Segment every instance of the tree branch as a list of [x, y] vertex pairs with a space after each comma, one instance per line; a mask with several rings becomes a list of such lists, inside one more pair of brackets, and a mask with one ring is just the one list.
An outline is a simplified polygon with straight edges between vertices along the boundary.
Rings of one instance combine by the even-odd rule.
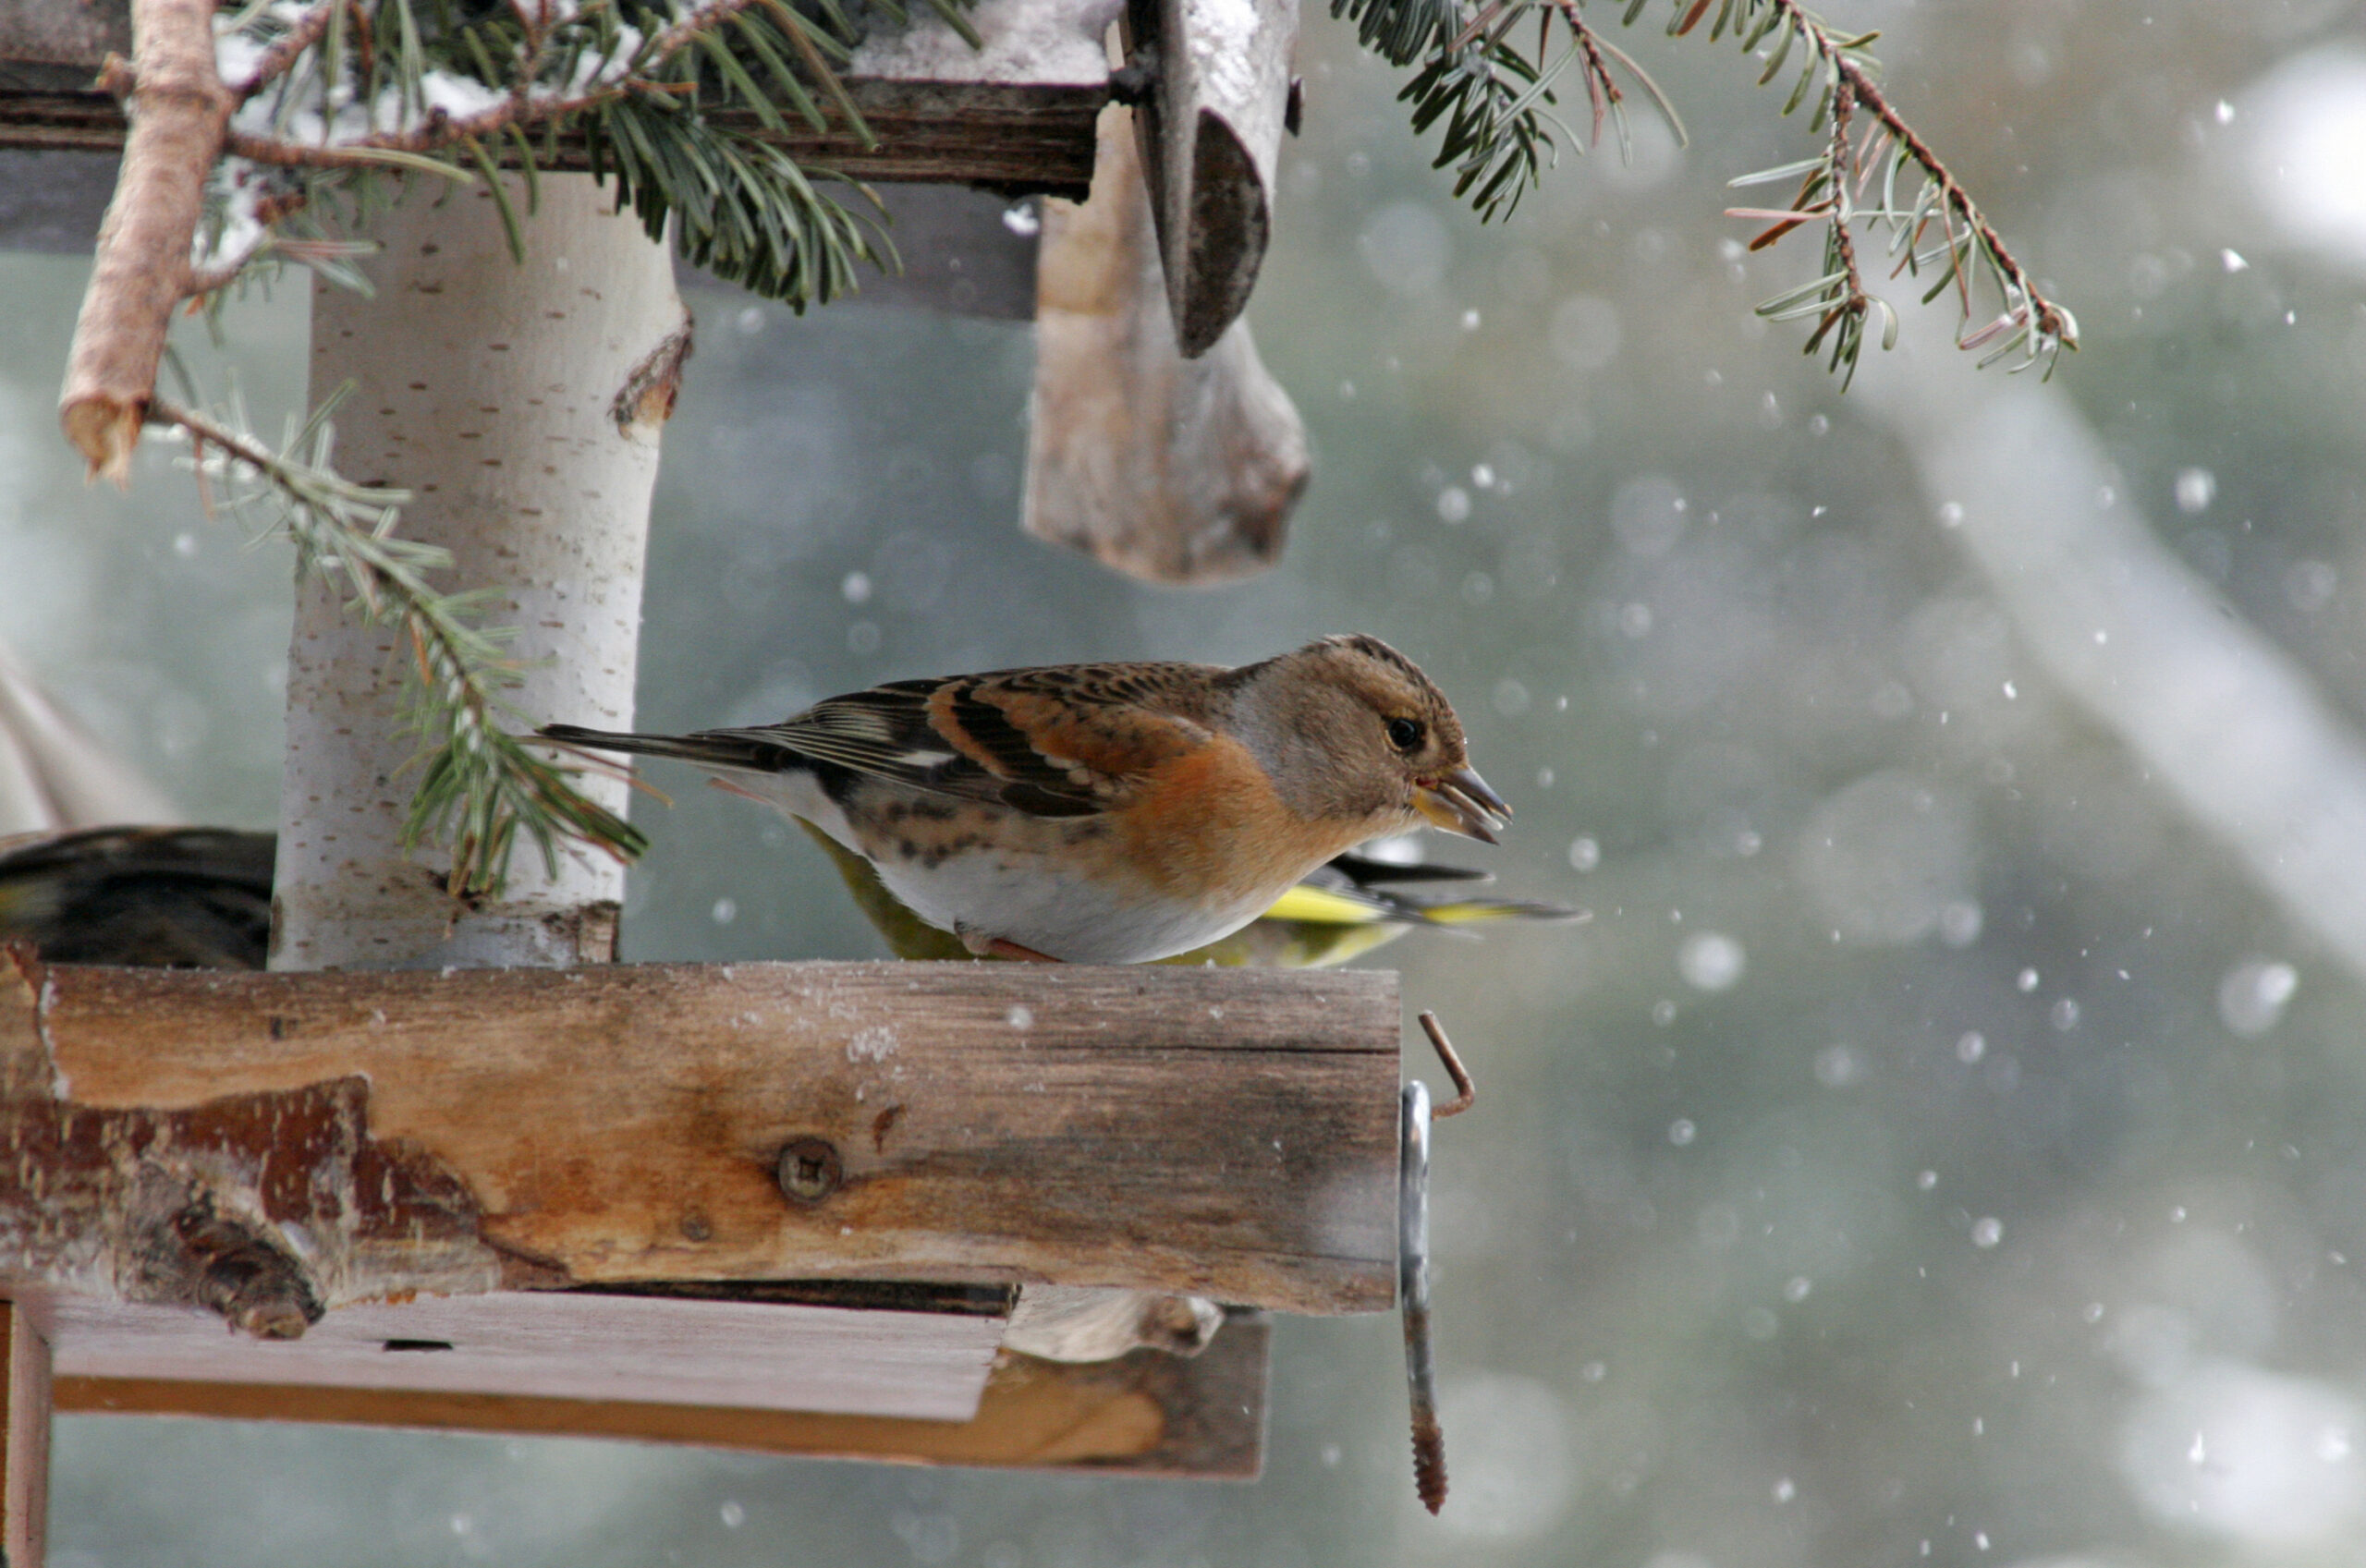
[[353, 0], [314, 0], [311, 9], [264, 49], [245, 77], [228, 90], [238, 102], [244, 102], [270, 81], [284, 74], [302, 53], [321, 40], [340, 9], [349, 6]]
[[[1954, 283], [1963, 304], [1958, 343], [1967, 349], [1988, 348], [1982, 365], [2019, 351], [2023, 365], [2046, 364], [2078, 342], [2076, 319], [2043, 294], [1953, 174], [1888, 102], [1866, 48], [1873, 35], [1840, 37], [1799, 0], [1671, 0], [1667, 34], [1729, 38], [1762, 64], [1760, 86], [1796, 70], [1783, 115], [1812, 103], [1815, 127], [1830, 115], [1841, 125], [1819, 156], [1733, 181], [1737, 185], [1801, 180], [1788, 208], [1733, 208], [1728, 214], [1770, 223], [1750, 246], [1762, 250], [1806, 224], [1828, 224], [1823, 275], [1758, 308], [1769, 320], [1819, 318], [1809, 347], [1832, 340], [1834, 371], [1852, 374], [1872, 317], [1884, 317], [1885, 345], [1897, 324], [1889, 304], [1864, 287], [1850, 225], [1862, 218], [1886, 225], [1905, 272], [1945, 259], [1946, 276], [1929, 298]], [[1489, 219], [1508, 213], [1557, 152], [1555, 84], [1571, 69], [1586, 83], [1592, 134], [1568, 136], [1581, 153], [1609, 119], [1626, 139], [1617, 67], [1648, 93], [1684, 140], [1674, 109], [1650, 77], [1587, 19], [1583, 0], [1332, 0], [1333, 13], [1355, 20], [1361, 43], [1396, 64], [1420, 67], [1403, 91], [1417, 135], [1445, 126], [1435, 167], [1456, 169], [1455, 193]], [[2002, 313], [1975, 329], [1975, 271], [2001, 295]], [[1618, 22], [1630, 27], [1652, 7], [1652, 0], [1619, 0]], [[1514, 28], [1532, 11], [1540, 13], [1533, 48], [1514, 43]], [[1921, 237], [1934, 223], [1945, 231], [1945, 249], [1918, 253]], [[1885, 175], [1880, 206], [1856, 204], [1877, 175]], [[1907, 211], [1895, 199], [1900, 175], [1910, 170]], [[1555, 18], [1567, 33], [1567, 51], [1554, 56]]]
[[501, 650], [501, 636], [470, 624], [475, 594], [439, 594], [424, 575], [450, 564], [446, 550], [394, 534], [391, 517], [408, 492], [353, 484], [324, 467], [328, 407], [281, 451], [273, 451], [232, 423], [156, 401], [150, 418], [188, 434], [197, 472], [230, 481], [229, 503], [243, 506], [265, 492], [279, 504], [278, 524], [296, 546], [299, 570], [345, 584], [369, 618], [399, 627], [409, 645], [415, 675], [404, 718], [420, 741], [422, 780], [403, 833], [407, 848], [454, 829], [449, 889], [456, 897], [499, 893], [512, 843], [521, 827], [554, 868], [561, 837], [576, 839], [628, 861], [646, 848], [645, 834], [570, 786], [571, 772], [530, 751], [501, 722], [512, 710], [499, 693], [516, 681], [514, 662]]
[[[189, 292], [193, 246], [203, 206], [206, 176], [220, 152], [233, 101], [217, 75], [213, 28], [215, 0], [132, 0], [134, 57], [128, 81], [130, 125], [118, 183], [97, 240], [93, 267], [71, 347], [59, 415], [67, 436], [85, 457], [91, 474], [127, 484], [130, 458], [153, 391], [173, 310]], [[114, 69], [107, 78], [120, 91], [127, 74]]]
[[[1823, 22], [1796, 0], [1767, 0], [1774, 9], [1799, 31], [1836, 77], [1835, 93], [1845, 91], [1862, 105], [1939, 190], [1943, 203], [1953, 216], [1961, 220], [2020, 300], [2007, 299], [2006, 314], [1987, 330], [1996, 331], [2015, 322], [2018, 302], [2041, 336], [2075, 350], [2078, 342], [2075, 320], [2061, 307], [2046, 298], [1939, 155], [1892, 106], [1871, 72]], [[1835, 173], [1844, 179], [1856, 171], [1844, 155]], [[1960, 249], [1951, 248], [1960, 280]]]

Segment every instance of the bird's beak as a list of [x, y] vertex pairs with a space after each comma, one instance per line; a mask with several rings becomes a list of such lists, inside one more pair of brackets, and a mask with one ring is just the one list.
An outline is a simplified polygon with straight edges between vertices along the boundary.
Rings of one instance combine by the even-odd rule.
[[1429, 821], [1444, 830], [1493, 845], [1497, 842], [1495, 834], [1512, 814], [1511, 807], [1497, 795], [1472, 768], [1466, 765], [1436, 779], [1417, 784], [1414, 807]]

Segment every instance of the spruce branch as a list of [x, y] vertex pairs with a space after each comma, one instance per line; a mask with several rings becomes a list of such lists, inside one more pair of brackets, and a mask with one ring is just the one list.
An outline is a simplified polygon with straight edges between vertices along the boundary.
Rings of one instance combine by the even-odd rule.
[[[894, 268], [875, 195], [856, 184], [851, 205], [822, 187], [827, 172], [807, 172], [758, 135], [726, 128], [709, 111], [743, 107], [773, 136], [787, 132], [790, 115], [821, 131], [835, 113], [866, 146], [876, 142], [836, 71], [860, 35], [836, 6], [814, 0], [819, 18], [786, 0], [701, 0], [680, 7], [652, 0], [521, 0], [469, 13], [466, 20], [414, 15], [415, 0], [318, 0], [292, 15], [284, 1], [250, 9], [230, 26], [242, 96], [225, 140], [229, 153], [256, 166], [288, 170], [315, 200], [348, 181], [406, 169], [470, 184], [506, 159], [532, 179], [561, 133], [584, 137], [596, 177], [616, 174], [653, 235], [670, 213], [682, 214], [677, 247], [685, 257], [797, 310], [854, 291], [860, 264]], [[521, 230], [495, 184], [516, 246]]]
[[[1578, 0], [1333, 0], [1333, 15], [1358, 22], [1360, 41], [1396, 66], [1421, 65], [1397, 97], [1410, 105], [1414, 131], [1424, 135], [1443, 118], [1445, 128], [1433, 167], [1455, 169], [1455, 196], [1470, 201], [1486, 221], [1510, 214], [1566, 144], [1581, 155], [1598, 141], [1605, 118], [1615, 126], [1623, 149], [1631, 145], [1618, 69], [1645, 91], [1682, 142], [1686, 133], [1672, 103], [1643, 68], [1590, 25]], [[1574, 67], [1584, 83], [1592, 111], [1592, 135], [1579, 139], [1552, 113], [1555, 84]], [[1534, 53], [1520, 44], [1521, 25], [1532, 11], [1538, 18]], [[1553, 54], [1557, 21], [1564, 47]]]
[[334, 469], [333, 398], [273, 450], [253, 437], [237, 404], [221, 419], [158, 401], [151, 406], [151, 422], [177, 430], [190, 443], [190, 466], [208, 497], [234, 513], [262, 514], [268, 529], [291, 540], [300, 571], [342, 590], [369, 622], [400, 627], [412, 654], [402, 708], [404, 730], [419, 738], [421, 775], [402, 835], [407, 851], [432, 841], [450, 844], [449, 892], [459, 898], [498, 897], [519, 831], [535, 842], [555, 876], [561, 840], [577, 840], [628, 861], [646, 849], [645, 834], [574, 789], [573, 773], [529, 749], [503, 720], [522, 718], [500, 693], [517, 683], [517, 663], [503, 651], [509, 633], [474, 624], [486, 592], [440, 592], [428, 578], [451, 564], [443, 548], [403, 539], [395, 531], [408, 492], [348, 481]]
[[[187, 300], [213, 307], [260, 270], [292, 261], [363, 292], [367, 228], [405, 172], [465, 184], [486, 179], [519, 255], [523, 223], [497, 170], [504, 161], [523, 171], [527, 209], [562, 134], [583, 138], [599, 177], [613, 176], [652, 237], [673, 230], [681, 253], [729, 279], [799, 309], [852, 292], [860, 264], [897, 265], [867, 187], [848, 205], [762, 135], [715, 120], [711, 109], [748, 109], [763, 131], [785, 132], [789, 115], [823, 130], [834, 113], [868, 146], [874, 140], [837, 73], [860, 34], [835, 0], [131, 0], [135, 57], [109, 62], [100, 79], [130, 111], [126, 157], [71, 352], [60, 421], [92, 469], [123, 482], [143, 422], [165, 423], [189, 439], [201, 493], [224, 490], [234, 507], [268, 509], [309, 571], [344, 583], [359, 613], [404, 628], [415, 668], [403, 721], [421, 742], [422, 765], [404, 842], [448, 841], [456, 894], [497, 893], [521, 832], [555, 867], [560, 843], [575, 839], [630, 858], [642, 838], [503, 726], [516, 666], [501, 653], [506, 634], [477, 626], [478, 597], [431, 587], [445, 554], [392, 534], [402, 493], [352, 484], [334, 470], [326, 405], [274, 450], [227, 422], [155, 398], [173, 313]], [[973, 46], [979, 42], [955, 0], [928, 0]], [[902, 0], [872, 0], [872, 10], [905, 21]]]
[[[1771, 224], [1750, 245], [1762, 250], [1804, 225], [1825, 226], [1824, 269], [1816, 281], [1762, 303], [1758, 312], [1771, 320], [1817, 318], [1806, 351], [1830, 348], [1829, 367], [1848, 383], [1860, 359], [1870, 321], [1880, 317], [1884, 347], [1894, 344], [1898, 322], [1893, 308], [1866, 286], [1851, 225], [1884, 226], [1898, 273], [1939, 273], [1924, 300], [1952, 289], [1958, 298], [1960, 347], [1983, 352], [1982, 367], [2018, 355], [2015, 370], [2041, 365], [2048, 375], [2063, 351], [2078, 346], [2076, 318], [2043, 293], [1950, 169], [1887, 100], [1871, 48], [1875, 34], [1843, 36], [1798, 0], [1671, 0], [1666, 34], [1731, 38], [1763, 65], [1757, 80], [1762, 87], [1798, 71], [1781, 111], [1787, 115], [1811, 103], [1811, 126], [1831, 131], [1819, 156], [1735, 179], [1734, 186], [1800, 180], [1788, 207], [1728, 211]], [[1621, 75], [1647, 91], [1682, 141], [1681, 121], [1650, 76], [1587, 20], [1584, 0], [1333, 0], [1333, 15], [1354, 20], [1362, 45], [1417, 73], [1401, 92], [1418, 134], [1445, 123], [1434, 167], [1455, 169], [1455, 192], [1488, 220], [1509, 213], [1566, 143], [1580, 153], [1599, 141], [1606, 120], [1628, 146]], [[1575, 68], [1591, 108], [1590, 134], [1579, 139], [1555, 115], [1559, 80]], [[1653, 0], [1621, 0], [1620, 25], [1633, 27]], [[1879, 179], [1880, 204], [1860, 204]]]
[[[2045, 297], [1949, 167], [1892, 105], [1878, 81], [1878, 65], [1868, 50], [1874, 34], [1843, 38], [1797, 0], [1726, 0], [1745, 50], [1769, 54], [1762, 83], [1779, 76], [1795, 44], [1805, 49], [1805, 60], [1785, 112], [1796, 110], [1818, 78], [1823, 82], [1814, 119], [1834, 121], [1835, 131], [1822, 158], [1812, 162], [1799, 201], [1750, 243], [1753, 250], [1769, 248], [1800, 222], [1821, 214], [1827, 222], [1826, 273], [1845, 272], [1847, 280], [1806, 347], [1812, 353], [1828, 332], [1835, 333], [1832, 366], [1851, 377], [1860, 351], [1868, 305], [1885, 314], [1884, 348], [1895, 342], [1896, 321], [1886, 303], [1867, 293], [1858, 273], [1848, 225], [1860, 218], [1888, 226], [1898, 272], [1915, 275], [1943, 261], [1945, 271], [1924, 296], [1926, 302], [1953, 287], [1959, 306], [1958, 346], [1968, 350], [1989, 349], [1978, 362], [1982, 368], [2018, 352], [2016, 371], [2040, 366], [2049, 377], [2062, 351], [2078, 347], [2077, 322], [2066, 307]], [[1853, 208], [1850, 190], [1862, 194], [1878, 176], [1883, 183], [1883, 202], [1871, 210]], [[1972, 325], [1983, 285], [1997, 302], [1997, 315], [1975, 329]], [[1873, 122], [1860, 141], [1852, 142], [1845, 126], [1860, 106]], [[1788, 177], [1795, 166], [1737, 179], [1736, 185]], [[1672, 32], [1690, 31], [1704, 7], [1697, 1]], [[1771, 299], [1758, 309], [1773, 320], [1797, 308]], [[1941, 230], [1942, 245], [1927, 252], [1921, 247], [1934, 224]], [[1909, 206], [1899, 207], [1900, 179], [1907, 181]]]

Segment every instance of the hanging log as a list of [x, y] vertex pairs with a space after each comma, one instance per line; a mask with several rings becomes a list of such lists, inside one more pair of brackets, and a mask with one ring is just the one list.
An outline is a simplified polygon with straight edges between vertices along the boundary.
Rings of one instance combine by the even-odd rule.
[[1280, 559], [1288, 517], [1309, 480], [1311, 462], [1303, 423], [1290, 399], [1259, 359], [1246, 321], [1232, 321], [1206, 353], [1190, 359], [1179, 349], [1129, 110], [1116, 104], [1105, 110], [1092, 199], [1081, 205], [1046, 201], [1038, 268], [1037, 365], [1031, 411], [1024, 527], [1033, 536], [1080, 550], [1111, 567], [1154, 583], [1201, 585], [1233, 580], [1264, 569]]
[[1298, 33], [1298, 0], [1128, 0], [1122, 17], [1128, 58], [1149, 72], [1152, 89], [1140, 105], [1137, 122], [1177, 342], [1186, 358], [1196, 358], [1214, 346], [1245, 307], [1269, 240], [1279, 144], [1289, 116], [1290, 63]]

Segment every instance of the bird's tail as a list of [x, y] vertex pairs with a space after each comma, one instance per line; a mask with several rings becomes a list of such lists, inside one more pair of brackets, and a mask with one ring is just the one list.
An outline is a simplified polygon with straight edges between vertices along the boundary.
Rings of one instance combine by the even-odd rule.
[[603, 731], [566, 724], [549, 724], [536, 732], [543, 738], [582, 748], [677, 759], [709, 767], [750, 772], [776, 772], [794, 760], [794, 755], [775, 741], [766, 741], [743, 732], [715, 731], [679, 735], [665, 735]]

